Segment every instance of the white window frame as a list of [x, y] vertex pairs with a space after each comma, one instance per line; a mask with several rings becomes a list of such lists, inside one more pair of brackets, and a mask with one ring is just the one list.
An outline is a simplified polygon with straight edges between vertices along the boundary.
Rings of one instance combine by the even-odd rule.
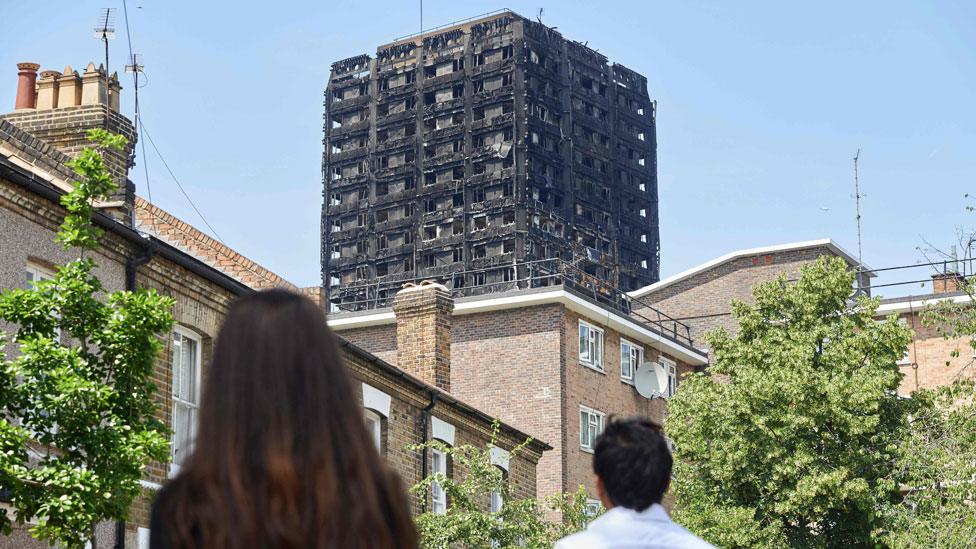
[[[580, 319], [578, 332], [579, 350], [579, 360], [580, 364], [591, 369], [604, 373], [604, 362], [603, 357], [605, 346], [605, 335], [603, 330]], [[586, 335], [583, 334], [585, 329]]]
[[[431, 511], [436, 514], [446, 514], [447, 510], [447, 497], [446, 492], [442, 486], [436, 482], [431, 482]], [[446, 478], [448, 474], [447, 453], [437, 448], [431, 448], [431, 474], [442, 473]]]
[[665, 370], [667, 374], [667, 386], [663, 395], [664, 398], [670, 398], [676, 393], [678, 381], [677, 372], [677, 366], [675, 361], [661, 356], [658, 360], [661, 365]]
[[367, 408], [364, 411], [364, 418], [367, 430], [376, 447], [377, 451], [382, 455], [382, 422], [383, 416], [374, 410]]
[[188, 454], [192, 452], [197, 425], [201, 396], [202, 340], [199, 335], [184, 327], [177, 325], [173, 327], [173, 336], [177, 335], [195, 342], [197, 351], [194, 358], [194, 371], [196, 394], [196, 403], [176, 397], [176, 389], [177, 385], [173, 365], [176, 351], [175, 343], [171, 341], [172, 350], [170, 360], [171, 392], [171, 403], [173, 407], [171, 414], [173, 421], [172, 426], [173, 434], [171, 440], [172, 448], [170, 458], [170, 477], [174, 476], [180, 472], [180, 465], [175, 462], [173, 452], [176, 451], [177, 429], [175, 422], [175, 405], [180, 404], [188, 407], [193, 414], [191, 421], [191, 433]]
[[[55, 277], [55, 273], [51, 270], [33, 261], [28, 261], [25, 267], [25, 287], [28, 289], [33, 286], [33, 282], [43, 280], [51, 280]], [[30, 275], [33, 280], [27, 280], [26, 275]]]
[[[580, 449], [585, 452], [592, 453], [595, 446], [596, 438], [601, 434], [605, 427], [605, 422], [606, 414], [597, 410], [581, 405], [580, 408]], [[585, 424], [587, 439], [589, 440], [584, 441], [584, 426]]]
[[[620, 359], [621, 381], [633, 385], [636, 369], [644, 362], [644, 347], [622, 338], [620, 339]], [[629, 376], [625, 370], [625, 364], [629, 365]]]

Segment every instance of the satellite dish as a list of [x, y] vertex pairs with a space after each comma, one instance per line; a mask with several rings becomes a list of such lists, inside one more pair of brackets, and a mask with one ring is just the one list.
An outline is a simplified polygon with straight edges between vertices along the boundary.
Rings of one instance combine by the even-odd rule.
[[635, 388], [640, 395], [649, 399], [662, 396], [667, 386], [667, 373], [662, 365], [655, 362], [646, 362], [637, 368], [634, 378], [634, 382]]

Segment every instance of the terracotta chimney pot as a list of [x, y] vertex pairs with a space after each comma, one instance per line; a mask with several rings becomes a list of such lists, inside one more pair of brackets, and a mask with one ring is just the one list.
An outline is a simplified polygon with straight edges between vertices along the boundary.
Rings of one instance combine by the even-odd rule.
[[17, 63], [18, 71], [18, 82], [17, 93], [15, 103], [15, 110], [28, 109], [32, 109], [35, 107], [36, 95], [36, 88], [37, 72], [40, 68], [39, 64], [28, 62]]

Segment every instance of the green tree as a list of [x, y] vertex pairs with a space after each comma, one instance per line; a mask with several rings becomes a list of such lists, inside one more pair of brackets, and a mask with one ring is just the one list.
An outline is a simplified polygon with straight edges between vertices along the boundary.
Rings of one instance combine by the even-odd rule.
[[911, 435], [901, 448], [898, 462], [898, 477], [907, 493], [904, 502], [891, 508], [891, 526], [885, 540], [894, 548], [970, 548], [976, 546], [976, 394], [972, 380], [960, 380], [948, 386], [933, 390], [916, 391], [911, 398], [919, 403], [911, 418]]
[[891, 318], [881, 323], [873, 320], [878, 301], [862, 296], [852, 297], [854, 276], [840, 258], [823, 258], [802, 268], [795, 283], [782, 276], [754, 288], [755, 305], [734, 301], [731, 312], [741, 327], [734, 337], [722, 329], [707, 336], [713, 360], [709, 375], [692, 374], [669, 404], [668, 431], [676, 443], [674, 484], [676, 520], [717, 545], [731, 547], [841, 547], [874, 545], [884, 524], [881, 508], [899, 499], [898, 484], [893, 477], [898, 445], [907, 432], [908, 403], [895, 395], [901, 376], [895, 363], [910, 340], [909, 331]]
[[4, 290], [0, 295], [0, 319], [15, 326], [13, 341], [20, 350], [12, 357], [0, 356], [0, 487], [8, 491], [12, 510], [0, 509], [0, 527], [9, 534], [13, 523], [35, 522], [31, 535], [75, 549], [93, 538], [95, 526], [102, 521], [124, 519], [136, 494], [147, 463], [168, 458], [166, 426], [156, 419], [155, 387], [150, 379], [156, 357], [162, 346], [158, 335], [171, 329], [173, 300], [150, 291], [106, 293], [95, 273], [95, 262], [84, 254], [97, 249], [102, 231], [92, 223], [95, 201], [107, 199], [116, 187], [101, 157], [107, 149], [122, 150], [126, 139], [98, 129], [88, 133], [96, 148], [86, 148], [69, 164], [79, 176], [61, 202], [68, 212], [55, 239], [68, 249], [78, 249], [78, 259], [59, 267], [52, 280], [36, 282], [31, 288]]
[[[914, 392], [912, 398], [918, 404], [911, 417], [911, 435], [902, 446], [898, 461], [899, 478], [907, 494], [904, 503], [892, 508], [893, 523], [887, 540], [893, 547], [934, 547], [959, 548], [976, 546], [976, 385], [962, 373], [974, 367], [971, 357], [956, 380], [950, 386]], [[971, 281], [962, 280], [961, 288], [970, 298], [969, 302], [946, 300], [926, 309], [922, 316], [923, 325], [933, 329], [947, 340], [969, 338], [970, 357], [976, 349], [976, 289]], [[946, 358], [960, 358], [961, 352], [954, 348]], [[973, 235], [967, 235], [967, 240], [972, 241]]]
[[[447, 507], [444, 515], [428, 511], [419, 515], [416, 519], [422, 549], [447, 549], [457, 547], [469, 549], [494, 549], [516, 547], [530, 549], [551, 549], [556, 540], [583, 529], [587, 521], [594, 518], [586, 513], [586, 491], [581, 486], [574, 494], [556, 494], [540, 500], [534, 498], [514, 499], [508, 482], [500, 468], [492, 462], [491, 452], [499, 428], [496, 421], [493, 439], [482, 448], [470, 445], [451, 447], [436, 441], [413, 447], [418, 451], [439, 450], [449, 457], [458, 473], [450, 477], [438, 473], [430, 475], [411, 488], [411, 492], [427, 501], [435, 484], [443, 489], [447, 497]], [[503, 502], [500, 511], [489, 512], [491, 498], [494, 492]], [[530, 441], [527, 441], [510, 452], [510, 460], [514, 460]], [[553, 511], [562, 515], [562, 522], [547, 520], [546, 514]]]

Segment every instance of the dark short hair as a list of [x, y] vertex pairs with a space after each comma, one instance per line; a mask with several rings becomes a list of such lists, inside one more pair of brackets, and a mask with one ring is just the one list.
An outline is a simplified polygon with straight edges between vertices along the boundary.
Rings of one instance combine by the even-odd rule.
[[645, 418], [633, 418], [619, 419], [611, 417], [604, 431], [596, 440], [593, 461], [594, 471], [602, 481], [611, 502], [616, 506], [642, 511], [656, 503], [660, 503], [669, 485], [672, 469], [672, 457], [666, 440], [659, 425]]

